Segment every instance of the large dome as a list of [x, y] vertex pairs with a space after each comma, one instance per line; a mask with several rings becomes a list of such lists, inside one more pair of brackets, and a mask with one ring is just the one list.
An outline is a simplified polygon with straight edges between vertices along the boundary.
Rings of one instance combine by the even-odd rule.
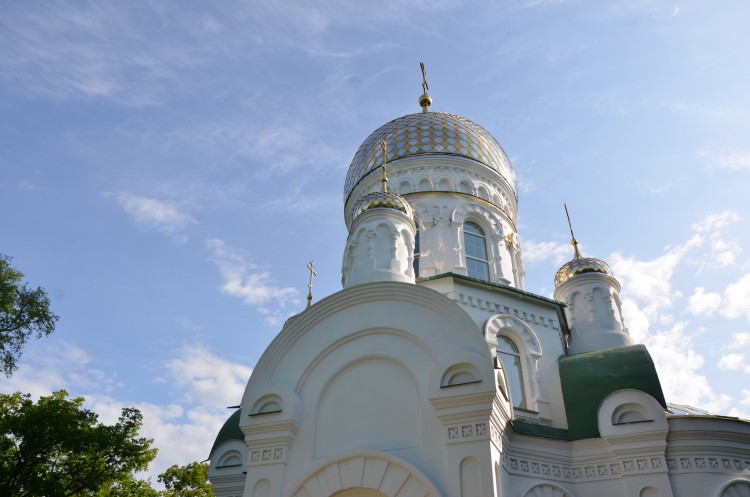
[[402, 158], [436, 154], [459, 156], [477, 161], [494, 170], [504, 178], [517, 196], [515, 173], [507, 157], [497, 140], [482, 127], [464, 117], [442, 112], [424, 112], [404, 116], [387, 123], [376, 130], [362, 143], [352, 161], [348, 171], [344, 189], [345, 203], [358, 182], [373, 170], [381, 166], [383, 161], [380, 143], [383, 139], [388, 141], [388, 163], [394, 162]]

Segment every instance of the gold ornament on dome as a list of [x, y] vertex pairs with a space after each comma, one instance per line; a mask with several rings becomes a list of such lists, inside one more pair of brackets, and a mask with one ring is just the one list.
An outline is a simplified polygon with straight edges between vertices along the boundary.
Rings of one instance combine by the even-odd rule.
[[392, 209], [402, 212], [412, 218], [412, 211], [411, 207], [405, 199], [396, 193], [380, 191], [366, 194], [355, 204], [352, 216], [352, 220], [356, 219], [362, 213], [371, 209], [384, 208]]
[[613, 277], [613, 273], [609, 266], [603, 261], [598, 259], [581, 257], [568, 262], [561, 267], [557, 272], [555, 276], [555, 285], [556, 287], [571, 278], [580, 274], [593, 273], [598, 273], [605, 274]]
[[394, 120], [382, 126], [372, 133], [361, 145], [354, 157], [348, 171], [344, 191], [345, 202], [358, 182], [383, 164], [384, 155], [380, 147], [381, 140], [387, 140], [388, 146], [386, 159], [391, 165], [399, 159], [425, 155], [449, 155], [467, 158], [481, 163], [500, 174], [510, 186], [517, 197], [515, 174], [507, 157], [497, 140], [482, 127], [464, 117], [442, 112], [426, 112], [407, 115]]

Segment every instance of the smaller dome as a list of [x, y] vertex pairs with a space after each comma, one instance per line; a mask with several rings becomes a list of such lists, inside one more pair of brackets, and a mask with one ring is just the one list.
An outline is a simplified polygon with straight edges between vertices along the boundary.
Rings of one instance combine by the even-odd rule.
[[233, 440], [239, 440], [244, 442], [244, 434], [240, 428], [239, 423], [241, 415], [241, 409], [237, 409], [226, 421], [220, 430], [215, 440], [210, 452], [209, 458], [219, 446], [228, 441]]
[[581, 274], [590, 273], [599, 273], [614, 277], [613, 273], [609, 266], [604, 261], [594, 258], [585, 258], [581, 257], [570, 261], [563, 265], [557, 272], [555, 276], [555, 285], [556, 287], [573, 277]]
[[387, 192], [379, 191], [366, 194], [355, 204], [352, 216], [352, 221], [366, 211], [373, 209], [383, 208], [396, 210], [402, 212], [412, 219], [413, 213], [410, 204], [401, 196], [392, 192]]

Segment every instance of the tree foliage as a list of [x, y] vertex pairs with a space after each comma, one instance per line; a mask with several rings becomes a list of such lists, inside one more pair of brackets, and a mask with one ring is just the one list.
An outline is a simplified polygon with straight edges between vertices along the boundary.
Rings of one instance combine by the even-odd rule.
[[82, 407], [84, 398], [69, 399], [66, 391], [62, 390], [33, 402], [28, 394], [0, 394], [0, 495], [7, 497], [95, 495], [103, 488], [108, 487], [119, 481], [127, 481], [134, 472], [144, 470], [157, 453], [151, 446], [152, 440], [137, 436], [143, 420], [141, 413], [136, 408], [124, 408], [118, 422], [110, 426], [98, 422], [98, 415]]
[[20, 271], [11, 266], [12, 258], [6, 255], [0, 254], [0, 369], [9, 377], [17, 367], [17, 361], [21, 354], [21, 349], [32, 334], [39, 338], [53, 332], [58, 317], [50, 311], [50, 300], [43, 288], [29, 289], [23, 280], [24, 276]]
[[183, 466], [173, 465], [158, 477], [158, 480], [165, 485], [165, 490], [160, 494], [164, 497], [214, 497], [215, 495], [211, 486], [207, 479], [208, 465], [204, 463], [194, 462]]
[[194, 462], [183, 466], [174, 465], [158, 476], [158, 481], [163, 484], [165, 488], [161, 490], [154, 489], [149, 481], [137, 479], [132, 475], [125, 479], [114, 483], [110, 486], [101, 490], [96, 497], [216, 497], [207, 478], [208, 465], [204, 463]]

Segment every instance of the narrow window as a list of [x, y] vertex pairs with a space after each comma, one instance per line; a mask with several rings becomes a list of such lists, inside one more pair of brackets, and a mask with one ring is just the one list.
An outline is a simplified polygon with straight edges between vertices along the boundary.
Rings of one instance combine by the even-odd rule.
[[501, 361], [503, 366], [505, 375], [508, 381], [514, 407], [526, 409], [526, 402], [523, 381], [521, 358], [518, 347], [512, 340], [502, 335], [497, 335], [497, 349], [498, 357]]
[[415, 278], [419, 278], [419, 267], [420, 245], [420, 233], [417, 229], [415, 236], [415, 242], [413, 258], [413, 267]]
[[472, 222], [464, 222], [464, 240], [466, 260], [468, 271], [468, 276], [480, 280], [489, 281], [489, 267], [487, 258], [486, 239], [483, 230], [476, 224]]

